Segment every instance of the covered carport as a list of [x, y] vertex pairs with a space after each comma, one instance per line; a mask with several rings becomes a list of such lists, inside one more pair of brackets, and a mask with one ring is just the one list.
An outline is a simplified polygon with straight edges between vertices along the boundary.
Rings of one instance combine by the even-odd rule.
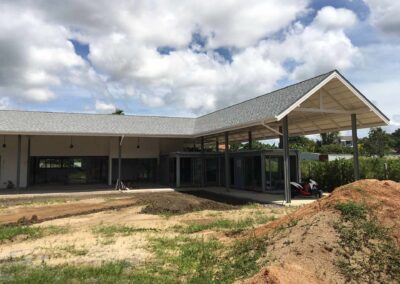
[[[222, 142], [224, 146], [225, 160], [225, 185], [229, 191], [229, 142], [248, 142], [251, 150], [252, 140], [263, 140], [279, 138], [284, 152], [284, 191], [286, 203], [291, 203], [289, 155], [289, 145], [288, 140], [289, 136], [309, 135], [337, 131], [351, 130], [353, 142], [354, 175], [355, 179], [359, 179], [359, 161], [357, 129], [366, 128], [388, 125], [389, 119], [359, 91], [341, 75], [337, 70], [328, 73], [244, 102], [201, 117], [197, 119], [199, 124], [198, 128], [199, 132], [204, 131], [198, 136], [199, 140], [209, 144]], [[215, 129], [208, 129], [203, 125], [213, 125]], [[222, 129], [218, 129], [218, 125], [226, 125]], [[265, 185], [265, 177], [262, 178], [263, 188]]]

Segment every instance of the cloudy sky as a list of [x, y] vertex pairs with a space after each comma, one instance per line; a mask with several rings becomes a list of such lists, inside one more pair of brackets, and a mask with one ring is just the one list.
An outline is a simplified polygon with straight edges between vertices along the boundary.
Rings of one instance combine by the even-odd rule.
[[144, 1], [104, 0], [89, 1], [73, 0], [65, 1], [39, 0], [35, 1], [1, 0], [0, 5], [0, 109], [14, 109], [110, 113], [117, 107], [131, 114], [148, 114], [182, 116], [196, 116], [244, 100], [333, 69], [338, 69], [389, 116], [395, 129], [400, 124], [400, 1], [386, 0], [243, 0], [222, 0], [216, 1], [192, 0]]

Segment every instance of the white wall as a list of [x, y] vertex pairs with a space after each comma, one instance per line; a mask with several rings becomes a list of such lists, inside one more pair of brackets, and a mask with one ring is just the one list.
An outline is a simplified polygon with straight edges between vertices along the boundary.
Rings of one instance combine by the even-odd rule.
[[[17, 168], [17, 146], [18, 136], [14, 136], [6, 135], [6, 148], [2, 147], [3, 142], [3, 138], [1, 135], [0, 156], [1, 161], [0, 170], [0, 188], [5, 188], [9, 180], [16, 186]], [[27, 160], [28, 162], [27, 153], [27, 137], [23, 136], [21, 138], [21, 156], [20, 179], [20, 187], [26, 187], [27, 177]]]
[[[111, 174], [111, 158], [118, 158], [118, 137], [81, 137], [73, 136], [72, 139], [73, 148], [70, 148], [71, 141], [71, 137], [67, 136], [31, 136], [31, 156], [108, 156], [110, 161], [109, 170]], [[145, 138], [125, 137], [122, 144], [122, 158], [158, 158], [161, 153], [167, 153], [183, 150], [183, 139], [153, 138]], [[7, 148], [1, 148], [2, 140], [2, 136], [0, 136], [0, 188], [5, 188], [8, 180], [16, 184], [17, 154], [17, 136], [6, 135], [6, 140]], [[26, 187], [27, 181], [28, 159], [28, 136], [22, 136], [21, 145], [21, 164], [20, 187]], [[136, 148], [139, 143], [140, 148]]]

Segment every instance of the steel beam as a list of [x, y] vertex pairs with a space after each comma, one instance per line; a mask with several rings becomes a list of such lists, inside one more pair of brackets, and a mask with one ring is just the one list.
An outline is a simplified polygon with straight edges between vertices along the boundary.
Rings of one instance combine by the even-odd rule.
[[282, 125], [283, 135], [282, 139], [283, 149], [283, 156], [284, 180], [284, 184], [285, 202], [287, 203], [291, 203], [291, 199], [290, 178], [290, 166], [289, 149], [288, 136], [289, 138], [288, 123], [288, 118], [286, 115], [282, 120]]
[[351, 114], [352, 134], [353, 150], [353, 154], [354, 172], [354, 176], [355, 180], [359, 180], [359, 159], [358, 146], [357, 127], [357, 118], [356, 114]]
[[227, 191], [229, 191], [230, 185], [230, 175], [229, 158], [229, 133], [227, 132], [225, 132], [225, 150], [224, 154], [225, 162], [225, 186]]
[[262, 192], [265, 192], [266, 190], [266, 174], [265, 163], [266, 159], [265, 158], [265, 154], [262, 152], [260, 159], [261, 161], [261, 182]]
[[123, 137], [122, 135], [119, 139], [118, 148], [118, 173], [117, 188], [118, 190], [122, 189], [121, 173], [122, 169], [122, 147]]
[[253, 143], [252, 138], [252, 132], [250, 131], [248, 131], [248, 146], [249, 150], [252, 150], [253, 146], [252, 148], [253, 145], [251, 144], [253, 144], [252, 141]]
[[18, 135], [17, 153], [17, 161], [16, 178], [16, 188], [19, 194], [20, 188], [20, 177], [21, 159], [21, 135]]
[[28, 146], [27, 153], [27, 165], [26, 182], [26, 186], [27, 188], [30, 184], [30, 173], [31, 167], [30, 163], [31, 149], [31, 136], [28, 136], [28, 143], [27, 148]]
[[176, 188], [179, 188], [180, 186], [180, 156], [176, 156]]

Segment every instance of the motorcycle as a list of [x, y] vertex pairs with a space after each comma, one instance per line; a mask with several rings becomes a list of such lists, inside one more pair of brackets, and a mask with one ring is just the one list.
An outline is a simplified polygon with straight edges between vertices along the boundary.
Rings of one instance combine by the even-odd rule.
[[306, 182], [302, 184], [295, 182], [291, 182], [291, 188], [292, 196], [316, 196], [317, 198], [321, 198], [323, 194], [323, 191], [318, 188], [318, 184], [315, 180], [310, 179]]

